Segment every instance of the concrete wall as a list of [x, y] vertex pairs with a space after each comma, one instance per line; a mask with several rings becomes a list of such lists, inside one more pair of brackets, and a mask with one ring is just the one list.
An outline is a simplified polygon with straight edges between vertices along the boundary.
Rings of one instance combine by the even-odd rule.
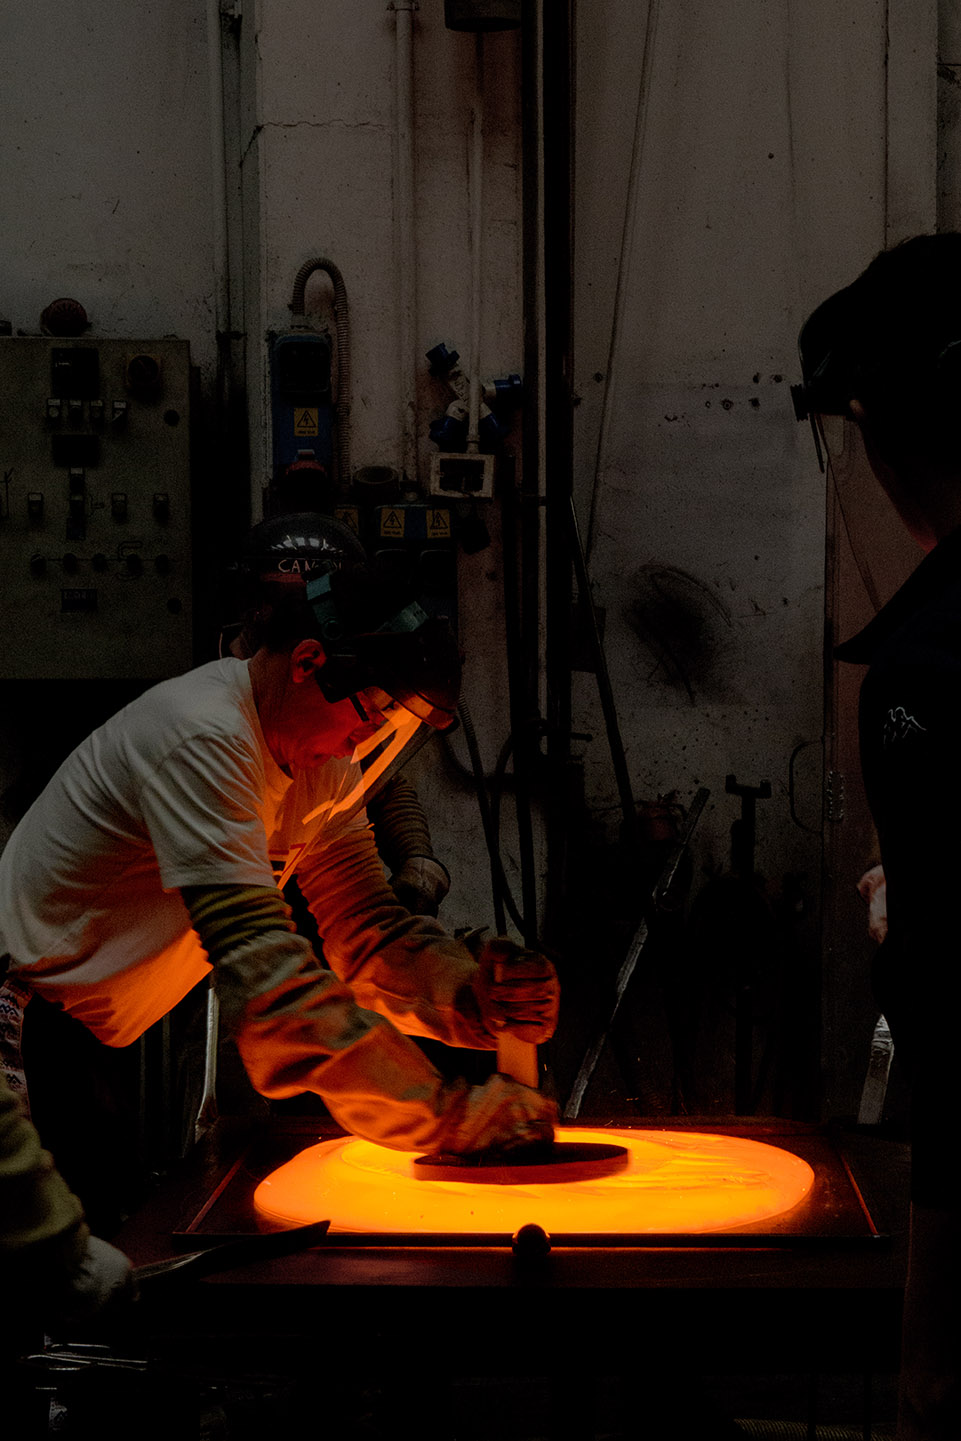
[[40, 2], [28, 12], [4, 0], [0, 22], [8, 81], [3, 94], [0, 157], [4, 196], [0, 224], [3, 278], [0, 288], [0, 317], [11, 321], [15, 332], [38, 333], [40, 312], [54, 298], [71, 295], [85, 305], [95, 334], [135, 337], [174, 334], [190, 339], [193, 361], [209, 374], [213, 364], [209, 142], [208, 138], [206, 29], [202, 7], [184, 0], [131, 6], [116, 0], [66, 6]]

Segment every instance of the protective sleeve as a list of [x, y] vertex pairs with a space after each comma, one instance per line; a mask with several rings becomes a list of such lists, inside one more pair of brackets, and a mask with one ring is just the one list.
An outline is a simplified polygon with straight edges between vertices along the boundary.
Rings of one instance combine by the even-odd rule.
[[482, 1086], [469, 1087], [464, 1079], [445, 1080], [418, 1047], [382, 1017], [358, 1006], [349, 988], [336, 975], [320, 967], [307, 941], [289, 929], [289, 918], [278, 891], [267, 888], [219, 887], [191, 889], [183, 895], [212, 963], [224, 1021], [234, 1029], [239, 1051], [251, 1080], [264, 1095], [280, 1098], [311, 1090], [322, 1097], [335, 1119], [350, 1132], [395, 1149], [465, 1152], [543, 1143], [552, 1137], [557, 1107], [538, 1092], [496, 1073]]
[[415, 788], [404, 774], [391, 779], [368, 803], [367, 810], [373, 829], [377, 851], [390, 871], [398, 871], [409, 858], [422, 857], [437, 860], [432, 845], [428, 822]]
[[369, 831], [353, 831], [321, 850], [307, 855], [296, 870], [300, 888], [316, 920], [328, 963], [351, 989], [360, 1005], [387, 1017], [404, 1033], [437, 1039], [449, 1045], [484, 1050], [496, 1049], [496, 1035], [484, 1022], [478, 1000], [479, 967], [467, 948], [430, 917], [416, 916], [401, 907], [388, 886]]
[[390, 873], [390, 888], [403, 907], [415, 914], [436, 916], [440, 905], [450, 889], [450, 874], [434, 853], [427, 818], [414, 787], [404, 774], [393, 777], [367, 804], [367, 815], [373, 831], [377, 852]]
[[337, 976], [319, 965], [307, 940], [292, 931], [288, 910], [279, 891], [263, 887], [187, 887], [182, 892], [194, 925], [211, 961], [223, 1022], [233, 1031], [244, 1066], [255, 1088], [264, 1096], [280, 1099], [310, 1091], [320, 1095], [338, 1123], [355, 1134], [401, 1150], [432, 1146], [455, 1130], [457, 1113], [466, 1108], [468, 1088], [465, 1081], [446, 1082], [415, 1044], [396, 1031], [385, 1019], [360, 1007], [349, 989]]
[[37, 1131], [23, 1113], [19, 1101], [0, 1074], [0, 1239], [0, 1255], [7, 1259], [15, 1257], [20, 1261], [44, 1258], [44, 1264], [49, 1265], [55, 1260], [66, 1269], [80, 1262], [89, 1233], [84, 1223], [81, 1204], [55, 1168], [52, 1158], [42, 1146]]

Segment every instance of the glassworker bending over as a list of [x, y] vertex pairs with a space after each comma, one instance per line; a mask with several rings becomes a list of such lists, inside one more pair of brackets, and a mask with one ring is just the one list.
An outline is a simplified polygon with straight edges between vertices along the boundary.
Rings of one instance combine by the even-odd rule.
[[[556, 975], [547, 959], [486, 933], [473, 933], [470, 946], [449, 936], [435, 920], [405, 911], [387, 885], [363, 811], [367, 800], [425, 738], [453, 724], [460, 661], [450, 627], [403, 599], [366, 569], [322, 575], [275, 607], [251, 659], [222, 658], [154, 687], [92, 734], [65, 762], [13, 833], [0, 860], [0, 949], [16, 994], [39, 994], [64, 1007], [108, 1045], [126, 1046], [175, 1005], [212, 966], [221, 1008], [254, 1086], [269, 1098], [315, 1091], [345, 1129], [394, 1148], [461, 1152], [519, 1146], [550, 1138], [556, 1113], [548, 1098], [497, 1073], [481, 1087], [443, 1078], [407, 1035], [433, 1037], [453, 1046], [493, 1050], [502, 1027], [538, 1043], [553, 1033], [558, 1000]], [[280, 889], [294, 874], [318, 925], [330, 971], [320, 966], [309, 943], [295, 932]]]

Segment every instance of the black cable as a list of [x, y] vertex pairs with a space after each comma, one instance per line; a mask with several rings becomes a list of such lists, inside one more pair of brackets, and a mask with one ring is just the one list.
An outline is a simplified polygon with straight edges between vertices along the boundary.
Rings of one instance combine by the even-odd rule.
[[500, 857], [498, 843], [487, 785], [473, 722], [465, 702], [461, 701], [459, 708], [459, 715], [474, 770], [474, 780], [490, 866], [492, 893], [496, 929], [500, 935], [506, 928], [506, 911], [522, 935], [526, 937], [526, 926], [511, 894]]

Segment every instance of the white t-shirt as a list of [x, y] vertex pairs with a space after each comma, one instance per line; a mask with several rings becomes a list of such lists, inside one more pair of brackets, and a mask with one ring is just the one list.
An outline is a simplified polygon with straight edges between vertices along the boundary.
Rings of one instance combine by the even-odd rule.
[[9, 953], [12, 974], [79, 1017], [100, 1039], [114, 1046], [127, 1045], [182, 998], [210, 967], [177, 888], [189, 885], [283, 885], [304, 855], [367, 823], [365, 814], [350, 807], [332, 815], [329, 803], [349, 794], [354, 783], [350, 761], [338, 759], [288, 778], [269, 754], [257, 716], [247, 663], [228, 657], [153, 687], [92, 734], [69, 756], [14, 831], [0, 859], [0, 954]]

